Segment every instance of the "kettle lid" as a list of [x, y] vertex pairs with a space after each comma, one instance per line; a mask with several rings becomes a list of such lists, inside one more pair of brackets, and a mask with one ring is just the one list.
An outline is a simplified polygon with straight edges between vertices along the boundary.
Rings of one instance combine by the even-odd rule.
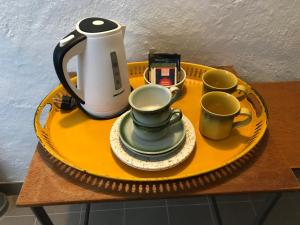
[[81, 20], [77, 25], [77, 26], [79, 29], [81, 31], [85, 33], [100, 33], [110, 31], [115, 29], [118, 28], [119, 25], [115, 22], [107, 19], [95, 17], [92, 17]]

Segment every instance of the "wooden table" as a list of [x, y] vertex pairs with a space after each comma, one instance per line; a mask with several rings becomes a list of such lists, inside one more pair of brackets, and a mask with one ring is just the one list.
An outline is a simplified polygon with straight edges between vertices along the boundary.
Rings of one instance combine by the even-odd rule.
[[[300, 185], [292, 171], [292, 168], [300, 168], [300, 82], [282, 82], [278, 83], [256, 83], [251, 85], [262, 95], [266, 102], [269, 109], [269, 130], [263, 150], [261, 154], [250, 167], [222, 183], [203, 189], [181, 194], [176, 196], [191, 196], [208, 195], [212, 196], [220, 194], [245, 193], [256, 192], [273, 192], [280, 193], [284, 191], [300, 190]], [[41, 223], [47, 225], [52, 223], [47, 215], [41, 206], [49, 205], [109, 201], [121, 201], [135, 199], [146, 199], [151, 197], [146, 195], [139, 196], [117, 195], [97, 192], [76, 184], [59, 175], [42, 159], [40, 151], [41, 147], [39, 144], [35, 152], [26, 177], [17, 201], [17, 206], [26, 206], [31, 207]], [[268, 213], [280, 196], [280, 194], [276, 194], [270, 200], [254, 223], [261, 224], [264, 220]], [[220, 225], [222, 223], [214, 197], [211, 198]], [[169, 195], [160, 195], [159, 198], [170, 198], [175, 196]], [[89, 203], [86, 210], [89, 211]]]

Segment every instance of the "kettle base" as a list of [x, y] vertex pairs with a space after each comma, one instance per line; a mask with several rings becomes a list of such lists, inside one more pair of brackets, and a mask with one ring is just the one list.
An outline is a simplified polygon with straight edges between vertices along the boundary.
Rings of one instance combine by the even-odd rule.
[[[97, 120], [102, 120], [111, 119], [119, 116], [130, 109], [131, 108], [129, 104], [128, 104], [122, 109], [118, 112], [107, 116], [98, 116], [94, 114], [92, 114], [85, 109], [80, 103], [79, 101], [75, 102], [77, 103], [78, 108], [91, 118]], [[132, 92], [134, 90], [132, 86], [130, 86], [130, 92]]]
[[78, 102], [77, 104], [78, 108], [82, 111], [88, 116], [93, 119], [98, 120], [102, 120], [111, 119], [119, 116], [130, 109], [130, 105], [128, 104], [122, 109], [118, 112], [107, 116], [98, 116], [94, 114], [92, 114], [89, 112]]

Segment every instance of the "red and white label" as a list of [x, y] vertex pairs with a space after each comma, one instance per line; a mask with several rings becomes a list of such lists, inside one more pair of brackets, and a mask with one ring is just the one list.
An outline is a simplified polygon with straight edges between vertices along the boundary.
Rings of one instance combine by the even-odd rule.
[[169, 76], [170, 72], [170, 68], [161, 68], [161, 76]]

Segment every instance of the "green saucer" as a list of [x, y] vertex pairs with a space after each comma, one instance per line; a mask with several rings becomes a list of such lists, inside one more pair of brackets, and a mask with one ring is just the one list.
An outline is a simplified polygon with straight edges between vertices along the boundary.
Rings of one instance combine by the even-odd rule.
[[120, 139], [122, 143], [128, 150], [143, 154], [153, 155], [158, 154], [162, 154], [171, 151], [175, 149], [184, 142], [185, 138], [185, 131], [183, 122], [181, 121], [178, 122], [169, 127], [167, 134], [162, 138], [156, 141], [148, 141], [140, 138], [136, 135], [132, 118], [128, 112], [123, 118], [120, 124], [119, 131], [120, 135]]

